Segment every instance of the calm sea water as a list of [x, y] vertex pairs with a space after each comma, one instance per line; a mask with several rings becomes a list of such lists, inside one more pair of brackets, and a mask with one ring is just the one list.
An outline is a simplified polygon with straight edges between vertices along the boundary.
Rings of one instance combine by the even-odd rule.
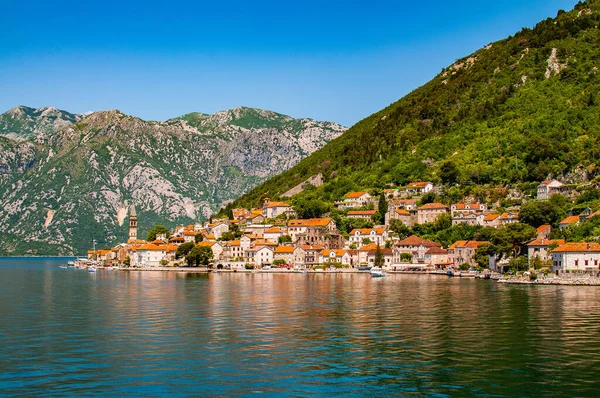
[[100, 270], [95, 275], [84, 270], [60, 269], [58, 259], [0, 259], [0, 395], [48, 395], [239, 396], [257, 394], [276, 396], [336, 395], [399, 396], [598, 396], [600, 384], [600, 288], [503, 286], [494, 282], [440, 277], [396, 275], [372, 280], [368, 275], [194, 274], [151, 272], [129, 272]]

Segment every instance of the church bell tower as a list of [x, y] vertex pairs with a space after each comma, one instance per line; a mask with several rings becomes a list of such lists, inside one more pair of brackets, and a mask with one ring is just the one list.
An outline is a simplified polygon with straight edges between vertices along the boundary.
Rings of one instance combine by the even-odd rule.
[[129, 237], [128, 242], [133, 242], [137, 240], [137, 216], [136, 214], [134, 205], [131, 205], [130, 209], [129, 220]]

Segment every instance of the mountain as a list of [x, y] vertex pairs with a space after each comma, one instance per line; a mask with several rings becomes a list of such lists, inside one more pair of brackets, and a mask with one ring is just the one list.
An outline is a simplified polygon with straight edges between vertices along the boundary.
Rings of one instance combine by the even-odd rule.
[[[256, 206], [264, 195], [275, 198], [312, 176], [323, 174], [325, 184], [297, 195], [296, 200], [309, 198], [331, 203], [351, 190], [372, 189], [404, 185], [413, 180], [426, 180], [452, 187], [457, 200], [468, 194], [477, 186], [499, 187], [514, 186], [525, 194], [535, 194], [536, 183], [549, 177], [558, 177], [568, 182], [597, 181], [600, 167], [600, 0], [579, 2], [571, 12], [559, 11], [557, 16], [538, 23], [533, 29], [525, 28], [513, 36], [488, 45], [445, 68], [429, 82], [382, 110], [364, 119], [289, 170], [265, 182], [234, 202], [231, 206]], [[485, 188], [481, 193], [488, 196], [493, 190]]]
[[85, 116], [80, 114], [74, 114], [51, 107], [44, 107], [37, 109], [24, 106], [17, 106], [0, 116], [0, 136], [16, 140], [24, 140], [32, 138], [43, 133], [50, 133], [81, 120]]
[[114, 110], [93, 113], [85, 117], [49, 108], [35, 109], [18, 107], [2, 115], [3, 124], [0, 133], [0, 228], [3, 232], [0, 247], [1, 254], [63, 254], [82, 253], [89, 247], [93, 236], [104, 246], [126, 239], [125, 219], [127, 206], [134, 204], [138, 212], [141, 235], [157, 223], [169, 225], [203, 220], [221, 206], [269, 177], [291, 167], [346, 129], [335, 123], [293, 118], [269, 111], [241, 107], [209, 115], [193, 113], [162, 122], [145, 121]]

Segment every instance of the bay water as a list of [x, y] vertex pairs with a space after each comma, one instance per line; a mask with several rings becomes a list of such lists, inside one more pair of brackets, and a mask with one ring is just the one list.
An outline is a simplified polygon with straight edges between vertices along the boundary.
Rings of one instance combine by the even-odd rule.
[[337, 274], [195, 273], [98, 270], [95, 274], [84, 270], [59, 268], [67, 259], [45, 258], [4, 258], [0, 260], [0, 395], [103, 396], [434, 396], [600, 396], [600, 289], [596, 287], [502, 285], [492, 281], [419, 275], [392, 275], [377, 279], [365, 274]]

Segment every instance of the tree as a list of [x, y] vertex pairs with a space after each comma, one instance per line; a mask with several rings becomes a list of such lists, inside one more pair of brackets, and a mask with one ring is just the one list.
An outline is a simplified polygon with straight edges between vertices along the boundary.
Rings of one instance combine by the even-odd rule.
[[213, 257], [213, 253], [211, 248], [207, 246], [195, 246], [188, 254], [186, 257], [186, 260], [189, 266], [208, 265], [210, 261]]
[[176, 255], [176, 259], [187, 256], [187, 255], [195, 246], [196, 245], [192, 242], [187, 242], [182, 244], [177, 248]]
[[198, 233], [197, 233], [194, 238], [195, 243], [197, 244], [202, 241], [203, 241], [204, 238], [202, 234]]
[[411, 235], [411, 231], [401, 220], [395, 219], [391, 219], [389, 224], [390, 230], [391, 230], [397, 234], [400, 239], [403, 239]]
[[378, 207], [378, 219], [375, 221], [380, 224], [384, 224], [385, 222], [385, 215], [387, 214], [388, 210], [388, 203], [384, 193], [382, 193], [379, 198]]
[[368, 238], [363, 238], [362, 240], [362, 244], [365, 245], [371, 244], [373, 242]]
[[283, 235], [278, 238], [278, 242], [279, 244], [292, 242], [292, 237], [289, 235]]
[[375, 253], [374, 266], [379, 268], [383, 267], [384, 263], [384, 256], [381, 248], [379, 244], [378, 243]]
[[300, 219], [317, 218], [331, 209], [330, 205], [324, 202], [316, 197], [310, 197], [306, 198], [300, 197], [293, 200], [294, 209]]
[[440, 170], [440, 178], [445, 182], [449, 184], [454, 184], [457, 180], [459, 175], [459, 171], [456, 165], [452, 160], [448, 160], [441, 165]]
[[161, 225], [156, 225], [149, 231], [147, 237], [147, 241], [153, 241], [155, 240], [157, 235], [164, 234], [167, 239], [171, 236], [170, 235], [169, 231], [165, 226]]
[[401, 253], [400, 256], [400, 260], [408, 263], [412, 263], [412, 254], [408, 253]]
[[542, 225], [548, 224], [556, 226], [566, 215], [566, 212], [551, 201], [531, 201], [522, 205], [519, 214], [519, 221], [537, 228]]
[[123, 263], [125, 266], [129, 266], [131, 262], [130, 256], [126, 256], [125, 261], [124, 259]]
[[536, 229], [529, 225], [521, 223], [513, 223], [497, 229], [490, 239], [490, 243], [487, 247], [487, 254], [495, 256], [497, 261], [498, 261], [504, 256], [518, 257], [521, 253], [522, 246], [528, 241], [535, 237], [537, 233]]
[[421, 206], [429, 203], [434, 203], [436, 200], [436, 194], [432, 192], [426, 192], [421, 198], [419, 202], [419, 203]]

